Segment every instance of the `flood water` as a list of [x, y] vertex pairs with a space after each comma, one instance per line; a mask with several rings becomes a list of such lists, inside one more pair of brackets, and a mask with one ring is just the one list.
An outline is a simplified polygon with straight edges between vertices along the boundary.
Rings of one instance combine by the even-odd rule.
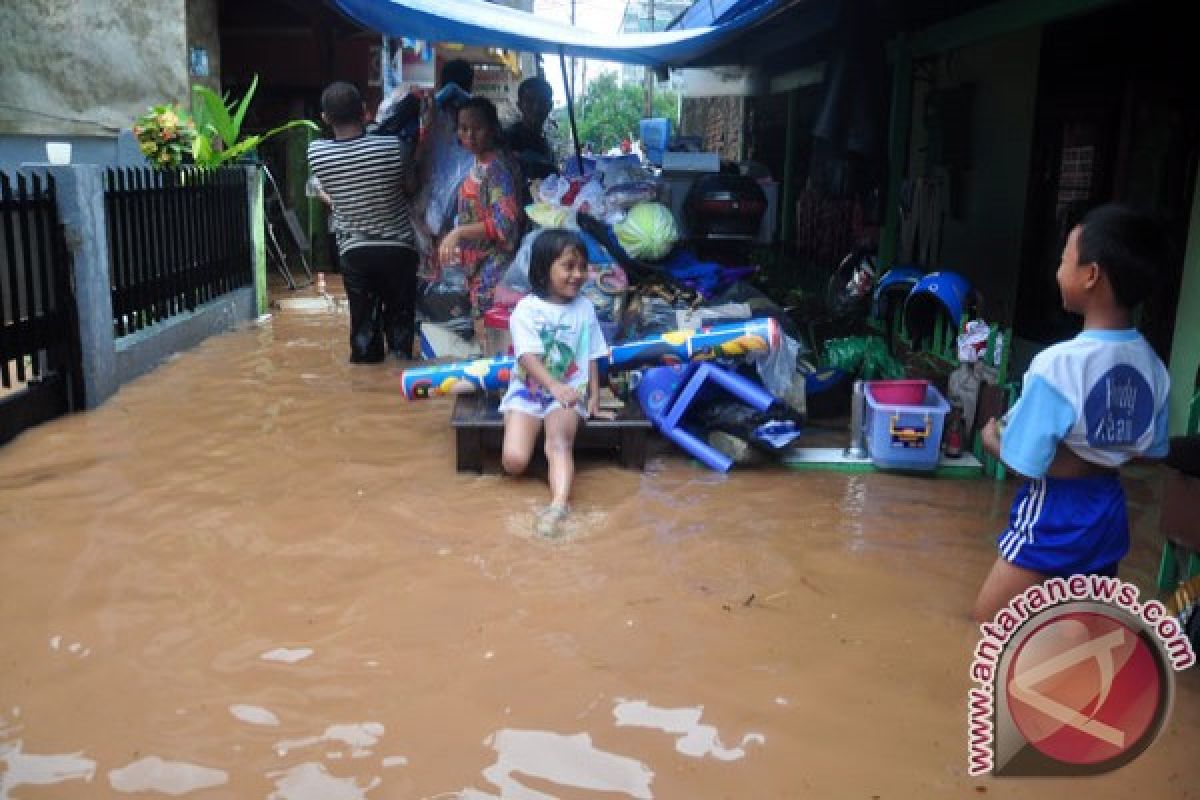
[[[310, 800], [417, 798], [1049, 798], [1076, 789], [1089, 798], [1182, 798], [1200, 795], [1200, 670], [1180, 675], [1171, 721], [1151, 750], [1113, 775], [1070, 782], [970, 778], [965, 771], [968, 663], [977, 635], [966, 614], [990, 562], [1016, 483], [778, 470], [711, 473], [660, 444], [642, 474], [590, 458], [576, 480], [574, 517], [566, 539], [549, 543], [532, 537], [533, 512], [547, 500], [544, 483], [455, 473], [449, 399], [404, 402], [395, 365], [349, 366], [345, 315], [284, 310], [257, 324], [209, 340], [128, 386], [98, 410], [40, 425], [0, 451], [0, 799], [162, 797]], [[1143, 469], [1127, 482], [1137, 544], [1122, 573], [1150, 594], [1157, 555], [1155, 471]]]

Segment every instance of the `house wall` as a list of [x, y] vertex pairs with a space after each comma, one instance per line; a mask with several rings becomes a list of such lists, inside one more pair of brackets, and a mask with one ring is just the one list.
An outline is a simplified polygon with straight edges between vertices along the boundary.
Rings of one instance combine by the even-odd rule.
[[182, 101], [187, 99], [185, 0], [160, 0], [151, 4], [134, 0], [24, 0], [0, 5], [0, 30], [6, 31], [6, 45], [0, 51], [0, 133], [100, 135], [112, 136], [152, 103]]
[[[971, 119], [971, 142], [969, 167], [961, 173], [960, 192], [956, 205], [959, 215], [947, 214], [943, 224], [940, 262], [921, 266], [958, 271], [983, 292], [989, 319], [1010, 321], [1017, 287], [1036, 104], [1041, 38], [1040, 27], [1000, 37], [943, 55], [936, 64], [937, 88], [947, 88], [971, 83], [975, 88]], [[908, 177], [938, 174], [938, 169], [927, 163], [926, 151], [930, 137], [922, 116], [930, 84], [917, 80], [914, 86], [914, 112]]]
[[0, 48], [0, 168], [12, 169], [25, 162], [45, 162], [45, 141], [71, 141], [73, 163], [116, 163], [129, 151], [117, 142], [120, 129], [129, 129], [134, 119], [153, 103], [187, 102], [189, 96], [188, 41], [207, 47], [214, 81], [219, 81], [219, 45], [216, 38], [216, 0], [159, 0], [149, 3], [126, 0], [25, 0], [0, 3], [0, 31], [5, 31], [5, 47]]
[[220, 40], [218, 26], [218, 0], [186, 0], [186, 34], [188, 50], [185, 54], [185, 66], [190, 53], [190, 48], [197, 47], [204, 48], [207, 53], [209, 72], [207, 77], [188, 75], [189, 85], [194, 84], [204, 85], [219, 93], [221, 92], [221, 63]]

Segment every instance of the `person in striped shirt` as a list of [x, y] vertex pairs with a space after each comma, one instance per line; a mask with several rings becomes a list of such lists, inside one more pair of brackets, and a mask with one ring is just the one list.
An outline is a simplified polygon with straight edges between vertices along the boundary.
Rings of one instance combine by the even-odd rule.
[[310, 170], [330, 198], [337, 217], [337, 244], [350, 313], [350, 362], [373, 363], [383, 361], [389, 351], [400, 360], [411, 359], [415, 329], [416, 271], [418, 260], [410, 217], [408, 193], [409, 166], [402, 145], [395, 136], [377, 136], [365, 134], [366, 109], [358, 89], [350, 83], [336, 82], [327, 87], [321, 96], [322, 118], [332, 128], [333, 138], [311, 142], [307, 153]]

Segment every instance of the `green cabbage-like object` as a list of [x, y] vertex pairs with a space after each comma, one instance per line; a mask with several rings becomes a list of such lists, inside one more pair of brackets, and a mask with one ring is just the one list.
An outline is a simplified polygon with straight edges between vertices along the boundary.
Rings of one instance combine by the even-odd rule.
[[629, 255], [637, 258], [654, 260], [663, 258], [668, 254], [679, 236], [677, 225], [671, 210], [663, 204], [651, 202], [645, 202], [634, 205], [628, 212], [624, 220], [614, 226], [614, 230], [619, 242]]

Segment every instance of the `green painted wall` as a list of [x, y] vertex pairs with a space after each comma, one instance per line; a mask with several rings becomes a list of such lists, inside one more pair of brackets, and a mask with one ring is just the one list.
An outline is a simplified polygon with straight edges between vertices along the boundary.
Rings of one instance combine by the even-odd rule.
[[[975, 88], [972, 112], [971, 167], [961, 175], [961, 217], [945, 216], [940, 263], [922, 266], [950, 269], [966, 275], [984, 294], [989, 318], [1010, 323], [1018, 279], [1039, 74], [1041, 28], [1032, 28], [946, 53], [933, 63], [939, 89], [971, 83]], [[929, 137], [924, 121], [925, 99], [931, 84], [920, 80], [914, 82], [913, 128], [910, 149], [910, 177], [942, 173], [926, 162]], [[930, 74], [919, 66], [917, 74]]]
[[1193, 195], [1189, 233], [1184, 260], [1184, 268], [1176, 316], [1176, 323], [1169, 366], [1172, 383], [1170, 402], [1171, 433], [1176, 436], [1184, 432], [1188, 414], [1188, 406], [1194, 393], [1194, 386], [1197, 369], [1200, 364], [1200, 175]]

